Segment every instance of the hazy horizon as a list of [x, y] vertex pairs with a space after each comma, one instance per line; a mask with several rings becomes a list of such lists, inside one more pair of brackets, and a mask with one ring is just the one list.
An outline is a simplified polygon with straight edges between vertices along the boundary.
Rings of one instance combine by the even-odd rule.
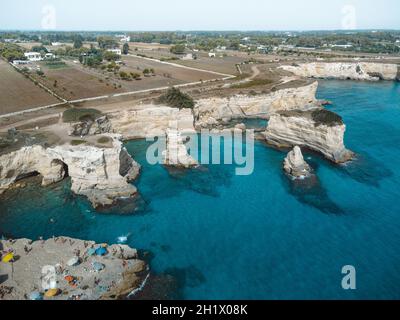
[[324, 2], [317, 0], [307, 0], [300, 2], [296, 0], [269, 1], [265, 0], [248, 0], [244, 3], [238, 0], [204, 0], [200, 3], [177, 0], [164, 1], [158, 0], [138, 1], [116, 0], [111, 3], [104, 0], [81, 2], [77, 0], [71, 0], [67, 2], [59, 0], [33, 0], [28, 2], [19, 0], [3, 4], [0, 14], [0, 30], [41, 31], [142, 31], [263, 31], [267, 32], [294, 31], [387, 30], [400, 30], [400, 22], [398, 18], [400, 11], [400, 3], [396, 0], [383, 0], [378, 3], [371, 0], [332, 0], [328, 2]]

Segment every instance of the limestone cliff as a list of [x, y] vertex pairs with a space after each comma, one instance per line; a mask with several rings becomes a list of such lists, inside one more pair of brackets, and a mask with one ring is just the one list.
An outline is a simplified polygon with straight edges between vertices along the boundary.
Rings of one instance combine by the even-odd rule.
[[271, 116], [269, 122], [265, 135], [266, 139], [269, 144], [281, 147], [303, 146], [321, 153], [328, 159], [336, 163], [342, 163], [348, 161], [353, 157], [353, 153], [346, 149], [344, 143], [344, 136], [346, 128], [341, 118], [335, 114], [326, 110], [319, 108], [315, 108], [307, 110], [281, 111]]
[[306, 162], [303, 157], [300, 147], [296, 146], [295, 146], [293, 150], [289, 152], [286, 158], [285, 158], [283, 167], [285, 172], [292, 177], [296, 179], [298, 178], [302, 178], [309, 177], [311, 174], [311, 168]]
[[94, 207], [105, 205], [110, 205], [117, 199], [123, 197], [130, 197], [137, 193], [137, 189], [127, 181], [135, 179], [139, 173], [139, 165], [134, 161], [123, 147], [119, 137], [109, 135], [112, 139], [112, 147], [77, 146], [63, 145], [47, 149], [41, 146], [25, 147], [19, 150], [0, 157], [0, 192], [4, 192], [11, 184], [28, 174], [35, 172], [40, 173], [43, 177], [42, 184], [47, 185], [62, 180], [68, 171], [72, 184], [71, 188], [74, 193], [85, 196], [90, 200]]
[[398, 76], [398, 65], [394, 64], [370, 63], [365, 62], [343, 63], [309, 63], [291, 66], [283, 66], [280, 68], [293, 73], [297, 76], [315, 78], [323, 78], [358, 80], [376, 81], [379, 80], [396, 80]]
[[166, 133], [166, 149], [163, 153], [164, 160], [164, 164], [167, 166], [181, 167], [185, 168], [189, 168], [198, 166], [198, 162], [194, 158], [189, 155], [185, 145], [180, 134], [178, 130], [168, 129]]
[[194, 110], [196, 122], [196, 129], [207, 128], [211, 128], [221, 123], [227, 123], [233, 119], [261, 117], [267, 117], [271, 114], [279, 110], [288, 110], [300, 108], [306, 105], [317, 103], [316, 94], [319, 83], [315, 82], [307, 86], [296, 88], [283, 89], [269, 94], [263, 94], [255, 96], [238, 95], [228, 98], [213, 98], [198, 100]]
[[192, 110], [188, 109], [180, 109], [163, 106], [151, 105], [140, 105], [124, 111], [112, 113], [110, 116], [110, 120], [114, 131], [123, 135], [124, 139], [147, 138], [147, 137], [164, 136], [171, 122], [175, 122], [178, 130], [185, 132], [194, 132], [194, 119]]

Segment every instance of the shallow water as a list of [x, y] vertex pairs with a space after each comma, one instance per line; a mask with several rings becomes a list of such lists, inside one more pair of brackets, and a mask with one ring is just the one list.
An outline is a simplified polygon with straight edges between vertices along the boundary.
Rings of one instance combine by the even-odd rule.
[[[142, 196], [141, 210], [134, 215], [96, 214], [85, 199], [72, 195], [68, 189], [68, 181], [49, 188], [39, 188], [32, 185], [15, 193], [8, 193], [8, 200], [0, 199], [0, 232], [15, 237], [37, 238], [43, 236], [61, 235], [112, 243], [116, 243], [118, 237], [129, 234], [128, 245], [152, 252], [151, 269], [158, 273], [167, 272], [179, 277], [183, 298], [191, 299], [400, 299], [400, 212], [398, 204], [400, 197], [400, 126], [400, 87], [398, 83], [384, 82], [380, 83], [321, 81], [318, 94], [320, 98], [332, 100], [334, 104], [328, 107], [341, 115], [347, 125], [346, 145], [358, 154], [358, 160], [345, 166], [334, 166], [313, 153], [305, 156], [316, 171], [319, 179], [312, 187], [291, 183], [282, 172], [281, 165], [286, 153], [268, 148], [261, 141], [255, 144], [255, 173], [249, 176], [235, 176], [234, 166], [211, 166], [190, 172], [171, 175], [164, 167], [146, 165], [145, 156], [147, 142], [135, 141], [127, 143], [128, 150], [143, 166], [143, 172], [137, 184]], [[341, 287], [343, 265], [354, 265], [357, 271], [357, 291], [345, 291]]]

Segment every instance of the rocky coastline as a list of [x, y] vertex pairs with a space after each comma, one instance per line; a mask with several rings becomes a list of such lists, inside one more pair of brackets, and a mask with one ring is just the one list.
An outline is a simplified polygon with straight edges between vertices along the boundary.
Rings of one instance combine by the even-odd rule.
[[[89, 123], [81, 122], [70, 124], [68, 135], [77, 137], [97, 140], [99, 135], [109, 141], [104, 145], [93, 144], [75, 145], [67, 143], [49, 147], [40, 145], [25, 146], [17, 150], [0, 155], [0, 193], [4, 192], [29, 175], [41, 174], [43, 186], [54, 184], [69, 176], [71, 180], [71, 190], [76, 194], [85, 196], [95, 208], [114, 205], [118, 199], [134, 198], [139, 192], [132, 182], [140, 175], [140, 166], [122, 145], [124, 140], [162, 136], [166, 137], [167, 143], [163, 158], [165, 167], [194, 168], [199, 164], [188, 153], [180, 134], [195, 133], [205, 129], [220, 132], [224, 130], [246, 130], [245, 119], [268, 119], [268, 125], [264, 128], [262, 137], [269, 145], [280, 148], [294, 148], [285, 159], [283, 166], [285, 172], [294, 179], [301, 179], [312, 175], [312, 169], [304, 160], [300, 148], [305, 147], [321, 154], [333, 163], [343, 163], [353, 159], [354, 153], [345, 148], [344, 139], [346, 126], [340, 116], [323, 108], [326, 102], [317, 100], [316, 96], [318, 81], [306, 86], [279, 90], [274, 92], [252, 96], [238, 95], [227, 98], [211, 98], [198, 100], [193, 109], [181, 109], [158, 105], [137, 105], [122, 111], [113, 111]], [[86, 241], [59, 237], [45, 241], [41, 240], [34, 242], [24, 239], [0, 242], [0, 249], [4, 252], [12, 252], [16, 259], [13, 263], [4, 265], [7, 279], [0, 284], [6, 288], [12, 288], [4, 293], [2, 299], [30, 299], [32, 295], [46, 299], [119, 299], [140, 288], [147, 274], [148, 266], [139, 260], [135, 249], [119, 245], [108, 246]], [[352, 65], [347, 68], [342, 65], [332, 76], [324, 68], [297, 66], [286, 69], [302, 77], [336, 77], [340, 79], [372, 80], [393, 78], [394, 67], [375, 68], [362, 66], [362, 72]], [[56, 295], [46, 298], [46, 291], [41, 286], [41, 268], [45, 265], [60, 265], [62, 271], [57, 274], [58, 288]], [[93, 249], [106, 248], [106, 256], [88, 255]], [[73, 266], [67, 266], [73, 257], [79, 261]], [[94, 270], [95, 265], [102, 270]]]
[[315, 62], [313, 63], [306, 63], [297, 65], [283, 66], [281, 68], [286, 71], [290, 72], [300, 77], [326, 79], [351, 80], [377, 81], [382, 80], [392, 81], [399, 80], [399, 66], [396, 64], [370, 63], [366, 62], [342, 63], [331, 63]]
[[321, 154], [334, 163], [344, 163], [350, 160], [354, 157], [354, 153], [346, 149], [344, 142], [344, 135], [347, 128], [340, 117], [334, 113], [321, 108], [311, 108], [303, 110], [281, 111], [271, 116], [267, 129], [264, 134], [268, 144], [281, 148], [291, 148], [295, 146], [299, 146], [306, 147]]
[[[97, 244], [92, 241], [77, 240], [65, 237], [56, 237], [46, 241], [42, 240], [34, 241], [26, 239], [10, 240], [0, 240], [0, 250], [4, 253], [0, 271], [1, 283], [0, 300], [98, 300], [121, 299], [125, 298], [134, 291], [140, 288], [148, 273], [148, 265], [143, 261], [139, 259], [137, 250], [125, 245], [117, 245]], [[4, 257], [8, 256], [13, 258], [5, 263]]]

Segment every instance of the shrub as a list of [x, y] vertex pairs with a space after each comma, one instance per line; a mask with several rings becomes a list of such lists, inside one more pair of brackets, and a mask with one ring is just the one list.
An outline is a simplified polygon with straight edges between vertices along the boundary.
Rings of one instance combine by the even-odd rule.
[[332, 127], [338, 125], [343, 125], [343, 120], [340, 116], [335, 113], [332, 112], [325, 109], [319, 109], [312, 112], [312, 118], [315, 122], [316, 126], [325, 125]]
[[101, 137], [96, 141], [100, 144], [106, 144], [110, 142], [110, 138], [106, 137]]
[[183, 93], [178, 89], [174, 87], [173, 87], [169, 89], [168, 89], [167, 93], [161, 96], [158, 100], [159, 103], [166, 104], [169, 106], [178, 108], [182, 109], [183, 108], [193, 108], [195, 103], [193, 99], [188, 95], [184, 93]]
[[93, 121], [101, 115], [101, 112], [95, 109], [85, 109], [71, 108], [64, 111], [63, 116], [63, 121], [66, 122], [75, 122], [89, 120]]
[[82, 140], [72, 140], [71, 143], [72, 146], [76, 146], [84, 144], [86, 144], [86, 141]]

